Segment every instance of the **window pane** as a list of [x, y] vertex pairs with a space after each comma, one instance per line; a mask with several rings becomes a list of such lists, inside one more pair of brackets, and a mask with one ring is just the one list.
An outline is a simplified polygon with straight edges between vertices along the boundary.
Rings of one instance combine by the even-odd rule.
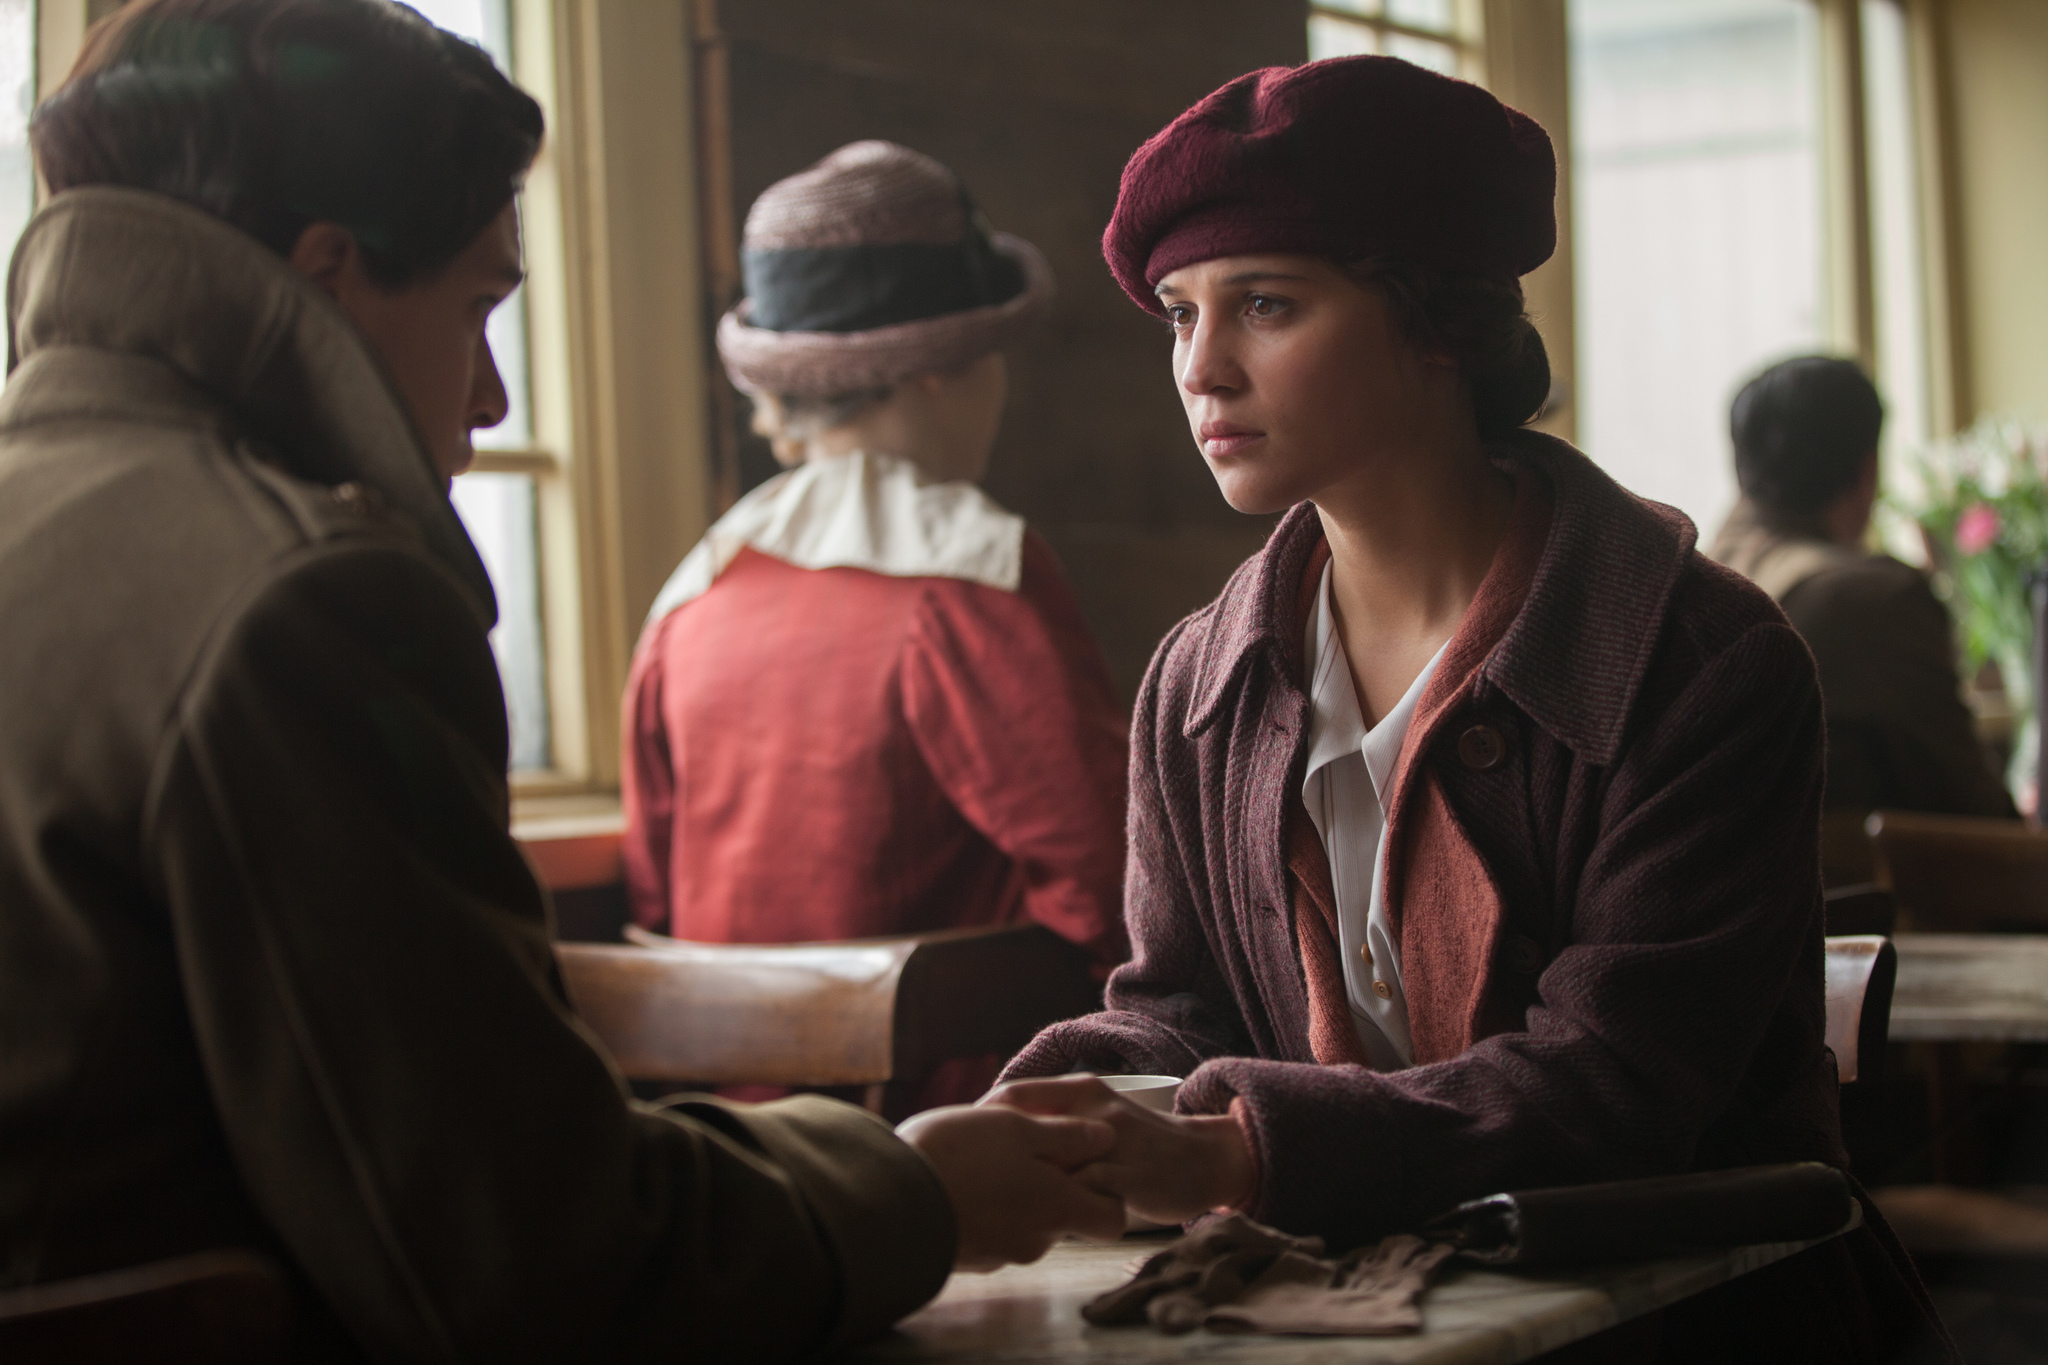
[[1387, 17], [1396, 22], [1437, 32], [1449, 34], [1456, 28], [1452, 0], [1388, 0]]
[[1387, 54], [1446, 75], [1455, 76], [1460, 75], [1458, 51], [1450, 45], [1397, 33], [1387, 34], [1386, 48]]
[[0, 0], [0, 248], [9, 254], [34, 208], [34, 175], [27, 140], [27, 121], [34, 102], [35, 8], [33, 0]]
[[1382, 9], [1381, 0], [1315, 0], [1315, 7], [1341, 10], [1361, 15], [1376, 16], [1380, 14]]
[[497, 426], [474, 433], [474, 444], [479, 449], [519, 450], [533, 446], [529, 391], [529, 377], [524, 292], [521, 286], [493, 311], [486, 324], [487, 338], [507, 394], [507, 416]]
[[[499, 425], [476, 434], [475, 443], [481, 449], [524, 449], [532, 445], [524, 290], [517, 291], [494, 311], [488, 323], [487, 336], [507, 392], [508, 416]], [[509, 0], [413, 0], [413, 7], [435, 25], [476, 42], [488, 52], [501, 70], [511, 71]]]
[[[530, 475], [475, 472], [456, 479], [451, 497], [489, 571], [498, 600], [499, 622], [490, 637], [504, 689], [510, 727], [510, 768], [514, 772], [545, 770], [552, 762], [543, 632], [540, 605], [536, 486]], [[481, 449], [520, 449], [532, 445], [524, 292], [518, 289], [492, 313], [486, 334], [508, 395], [508, 417], [498, 426], [475, 434]], [[511, 71], [508, 0], [411, 0], [413, 7], [434, 24], [480, 44], [502, 70]]]
[[490, 638], [505, 691], [511, 734], [511, 769], [515, 772], [548, 768], [551, 758], [540, 601], [535, 484], [531, 476], [505, 473], [470, 473], [455, 479], [452, 498], [489, 572], [498, 598], [499, 621]]
[[1308, 45], [1310, 60], [1318, 60], [1334, 57], [1375, 54], [1379, 51], [1376, 32], [1367, 26], [1320, 14], [1312, 14], [1309, 20]]
[[1570, 0], [1573, 164], [1580, 360], [1579, 435], [1589, 453], [1629, 488], [1686, 510], [1709, 538], [1736, 497], [1726, 430], [1728, 402], [1743, 379], [1775, 358], [1823, 348], [1821, 243], [1823, 229], [1815, 22], [1809, 6], [1782, 0]]
[[489, 52], [501, 70], [510, 71], [509, 14], [508, 0], [409, 0], [411, 7], [437, 26], [476, 42]]
[[1904, 14], [1895, 0], [1864, 0], [1861, 11], [1864, 40], [1866, 128], [1878, 350], [1877, 381], [1886, 401], [1885, 447], [1889, 450], [1912, 448], [1929, 440], [1927, 347], [1918, 208], [1919, 198], [1909, 60]]

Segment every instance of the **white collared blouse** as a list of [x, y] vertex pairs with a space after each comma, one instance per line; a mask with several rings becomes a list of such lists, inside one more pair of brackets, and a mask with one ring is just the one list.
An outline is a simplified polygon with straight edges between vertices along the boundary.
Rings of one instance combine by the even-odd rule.
[[1377, 724], [1367, 728], [1335, 623], [1331, 602], [1331, 567], [1325, 564], [1305, 639], [1311, 712], [1303, 799], [1329, 857], [1348, 1001], [1356, 1034], [1374, 1070], [1398, 1070], [1411, 1064], [1412, 1053], [1397, 936], [1391, 930], [1384, 904], [1385, 798], [1390, 791], [1403, 744], [1416, 707], [1443, 655], [1441, 647], [1413, 681], [1404, 696]]

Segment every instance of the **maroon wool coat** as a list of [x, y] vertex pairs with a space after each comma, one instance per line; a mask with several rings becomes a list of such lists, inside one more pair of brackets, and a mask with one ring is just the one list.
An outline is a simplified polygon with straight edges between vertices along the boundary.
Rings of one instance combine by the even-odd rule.
[[[1495, 450], [1547, 479], [1555, 504], [1523, 597], [1470, 669], [1439, 668], [1444, 686], [1422, 700], [1390, 807], [1388, 906], [1401, 937], [1404, 977], [1436, 965], [1440, 988], [1410, 998], [1418, 1065], [1392, 1074], [1324, 1063], [1302, 950], [1303, 884], [1288, 868], [1310, 716], [1302, 685], [1302, 575], [1323, 538], [1313, 506], [1297, 506], [1211, 605], [1179, 625], [1157, 651], [1134, 719], [1126, 907], [1135, 958], [1110, 979], [1107, 1012], [1051, 1026], [1011, 1063], [1009, 1077], [1087, 1070], [1185, 1075], [1181, 1109], [1220, 1113], [1238, 1099], [1262, 1172], [1253, 1217], [1344, 1246], [1416, 1225], [1461, 1201], [1491, 1192], [1808, 1158], [1842, 1165], [1833, 1064], [1825, 1046], [1818, 818], [1823, 771], [1822, 711], [1810, 655], [1776, 606], [1749, 582], [1695, 553], [1695, 528], [1678, 512], [1630, 496], [1567, 443], [1522, 431]], [[1911, 1265], [1881, 1223], [1690, 1302], [1680, 1331], [1664, 1330], [1667, 1357], [1871, 1360], [1913, 1335], [1947, 1353]], [[1476, 866], [1461, 898], [1443, 866]], [[1444, 960], [1461, 963], [1462, 981], [1442, 981]]]

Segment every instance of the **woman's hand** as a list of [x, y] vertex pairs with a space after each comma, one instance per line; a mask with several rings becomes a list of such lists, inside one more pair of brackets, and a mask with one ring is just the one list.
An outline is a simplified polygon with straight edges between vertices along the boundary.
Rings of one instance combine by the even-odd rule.
[[1178, 1223], [1214, 1209], [1243, 1207], [1257, 1194], [1257, 1165], [1241, 1126], [1232, 1115], [1171, 1115], [1145, 1109], [1122, 1098], [1093, 1076], [1012, 1082], [981, 1100], [982, 1107], [1005, 1107], [1033, 1114], [1084, 1117], [1108, 1124], [1116, 1134], [1114, 1150], [1078, 1171], [1078, 1178], [1089, 1188], [1120, 1197], [1131, 1212], [1156, 1223]]
[[933, 1166], [953, 1205], [957, 1227], [956, 1269], [983, 1271], [1039, 1259], [1059, 1236], [1072, 1233], [1098, 1241], [1115, 1241], [1125, 1229], [1123, 1204], [1104, 1185], [1084, 1183], [1075, 1173], [1108, 1155], [1117, 1139], [1112, 1125], [1085, 1117], [1039, 1117], [1014, 1108], [953, 1106], [919, 1113], [896, 1128], [898, 1136], [919, 1151]]

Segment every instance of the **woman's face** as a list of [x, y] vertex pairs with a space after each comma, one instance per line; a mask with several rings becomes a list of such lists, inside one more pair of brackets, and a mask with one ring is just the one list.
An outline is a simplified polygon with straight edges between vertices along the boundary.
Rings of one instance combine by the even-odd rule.
[[1428, 444], [1458, 386], [1457, 372], [1449, 362], [1422, 356], [1407, 342], [1381, 295], [1323, 259], [1288, 255], [1219, 257], [1166, 275], [1156, 290], [1174, 331], [1173, 368], [1191, 430], [1226, 500], [1241, 513], [1272, 513], [1321, 496], [1406, 447]]

